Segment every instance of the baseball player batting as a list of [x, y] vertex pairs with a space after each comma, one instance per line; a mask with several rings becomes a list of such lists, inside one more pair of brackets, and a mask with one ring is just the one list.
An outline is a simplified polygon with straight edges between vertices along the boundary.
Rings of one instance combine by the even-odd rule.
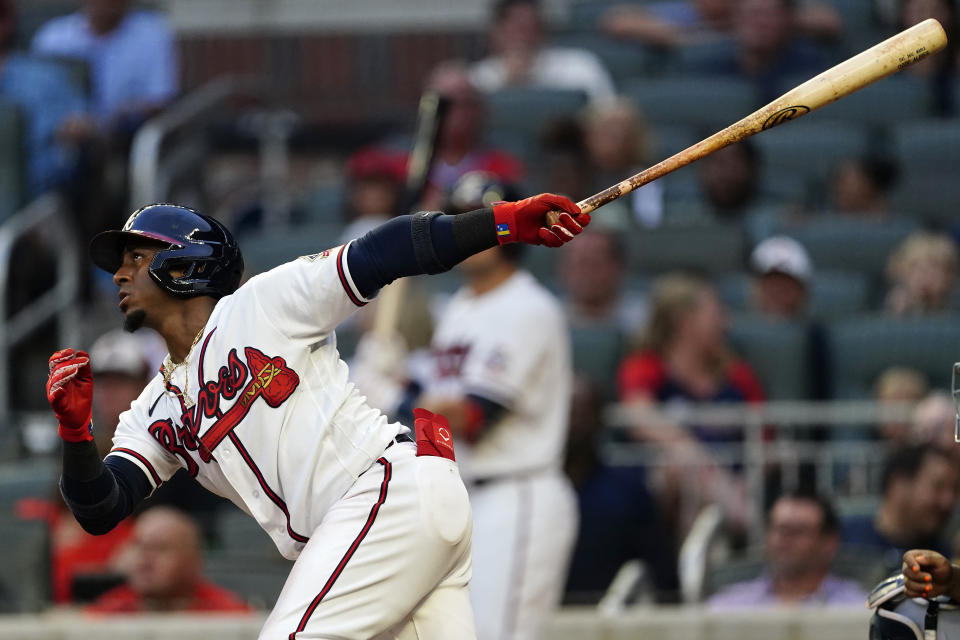
[[[108, 532], [181, 466], [204, 487], [231, 500], [264, 528], [284, 556], [296, 561], [260, 638], [427, 639], [475, 638], [476, 634], [467, 589], [471, 573], [471, 513], [466, 491], [459, 477], [447, 421], [441, 416], [417, 409], [413, 432], [371, 408], [347, 378], [347, 367], [338, 357], [334, 328], [384, 286], [399, 277], [445, 271], [466, 258], [493, 246], [518, 242], [556, 247], [574, 238], [591, 219], [567, 199], [549, 193], [452, 216], [434, 212], [397, 217], [347, 245], [293, 260], [240, 285], [244, 260], [230, 232], [215, 219], [176, 205], [150, 205], [133, 213], [122, 229], [95, 236], [89, 249], [94, 263], [113, 274], [126, 329], [153, 328], [165, 339], [169, 352], [163, 367], [119, 420], [111, 452], [102, 460], [93, 442], [91, 408], [93, 381], [88, 354], [67, 348], [52, 355], [46, 393], [57, 417], [63, 445], [61, 493], [77, 520], [91, 534]], [[509, 308], [491, 330], [511, 332]], [[544, 226], [547, 212], [563, 211], [558, 224]]]

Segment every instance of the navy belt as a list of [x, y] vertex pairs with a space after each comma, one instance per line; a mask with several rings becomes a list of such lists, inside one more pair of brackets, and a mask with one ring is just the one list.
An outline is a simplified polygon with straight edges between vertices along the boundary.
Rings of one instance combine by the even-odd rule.
[[404, 434], [399, 434], [394, 438], [395, 439], [386, 445], [385, 449], [388, 449], [396, 443], [402, 443], [407, 442], [411, 443], [415, 441], [409, 434], [403, 433]]

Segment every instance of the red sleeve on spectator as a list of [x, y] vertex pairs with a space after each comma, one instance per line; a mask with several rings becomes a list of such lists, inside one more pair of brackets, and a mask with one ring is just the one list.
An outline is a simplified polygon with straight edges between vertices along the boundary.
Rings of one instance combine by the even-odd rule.
[[506, 152], [496, 150], [492, 150], [487, 152], [480, 163], [479, 169], [490, 172], [494, 174], [503, 180], [510, 182], [518, 182], [523, 179], [525, 172], [524, 166], [517, 158]]
[[737, 360], [730, 364], [728, 371], [728, 376], [732, 385], [742, 393], [746, 402], [751, 403], [757, 403], [765, 401], [765, 394], [761, 385], [756, 375], [750, 366], [745, 361]]
[[621, 364], [618, 374], [618, 383], [621, 401], [627, 399], [632, 395], [639, 392], [644, 392], [650, 395], [656, 395], [665, 380], [665, 371], [662, 360], [659, 355], [651, 351], [645, 351], [630, 356]]

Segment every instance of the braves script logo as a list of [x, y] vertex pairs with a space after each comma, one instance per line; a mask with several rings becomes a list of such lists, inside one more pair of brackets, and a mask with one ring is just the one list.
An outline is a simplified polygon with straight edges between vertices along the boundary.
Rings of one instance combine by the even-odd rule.
[[803, 115], [811, 111], [807, 106], [797, 105], [781, 109], [767, 118], [762, 127], [765, 130], [779, 125], [787, 121]]
[[[175, 425], [168, 419], [156, 421], [148, 427], [149, 432], [166, 449], [184, 460], [191, 475], [197, 475], [197, 465], [187, 451], [197, 451], [203, 463], [212, 460], [212, 452], [245, 417], [257, 399], [262, 397], [269, 407], [276, 408], [288, 399], [299, 384], [299, 377], [286, 363], [282, 357], [270, 357], [254, 347], [244, 347], [245, 363], [239, 358], [236, 347], [229, 352], [226, 365], [220, 367], [214, 380], [202, 381], [195, 406], [188, 408], [178, 389], [173, 384], [168, 387], [177, 394], [181, 408], [181, 425]], [[201, 438], [197, 437], [204, 418], [216, 418]], [[204, 355], [212, 333], [205, 340], [197, 368], [202, 372]], [[220, 400], [230, 400], [238, 398], [226, 412], [220, 410]]]

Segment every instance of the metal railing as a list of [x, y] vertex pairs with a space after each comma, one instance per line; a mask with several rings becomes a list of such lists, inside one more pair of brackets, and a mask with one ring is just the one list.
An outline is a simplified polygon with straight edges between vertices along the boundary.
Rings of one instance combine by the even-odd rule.
[[[131, 145], [129, 178], [130, 206], [135, 209], [150, 203], [170, 201], [174, 184], [183, 177], [198, 179], [203, 164], [209, 157], [210, 146], [208, 124], [223, 116], [232, 101], [239, 98], [250, 99], [267, 106], [256, 112], [262, 116], [249, 122], [260, 142], [261, 178], [268, 182], [285, 171], [287, 162], [287, 143], [294, 118], [290, 112], [269, 104], [273, 94], [264, 78], [228, 75], [219, 78], [194, 90], [145, 123], [137, 132]], [[267, 205], [286, 204], [283, 198], [271, 192], [265, 199]], [[274, 217], [280, 217], [275, 212], [267, 211]]]
[[[0, 320], [0, 383], [0, 415], [6, 424], [11, 412], [11, 382], [13, 367], [10, 356], [13, 347], [25, 340], [43, 323], [56, 317], [59, 340], [63, 344], [76, 344], [79, 337], [78, 315], [76, 305], [80, 282], [77, 270], [79, 263], [79, 250], [71, 221], [60, 198], [53, 194], [40, 197], [0, 225]], [[51, 255], [56, 263], [56, 283], [48, 290], [9, 318], [8, 299], [12, 283], [10, 267], [13, 249], [16, 243], [35, 231], [40, 231], [34, 235], [52, 248]]]

